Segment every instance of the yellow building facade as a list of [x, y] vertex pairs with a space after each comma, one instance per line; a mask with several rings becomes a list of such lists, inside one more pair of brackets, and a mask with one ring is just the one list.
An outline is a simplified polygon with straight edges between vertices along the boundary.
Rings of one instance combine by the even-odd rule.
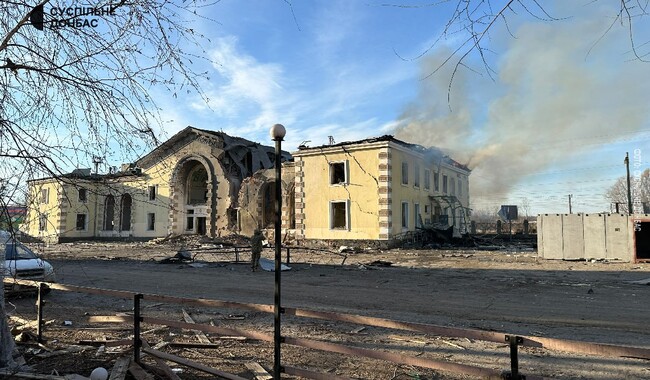
[[438, 150], [404, 142], [389, 136], [310, 148], [304, 147], [292, 153], [296, 170], [295, 193], [296, 236], [304, 239], [347, 240], [381, 240], [388, 241], [425, 226], [434, 226], [438, 228], [452, 228], [456, 235], [464, 232], [469, 219], [469, 169], [444, 155]]
[[[29, 180], [28, 212], [24, 224], [24, 232], [52, 243], [84, 239], [151, 239], [172, 235], [195, 234], [215, 237], [236, 233], [250, 236], [255, 229], [266, 230], [267, 237], [272, 236], [275, 217], [275, 199], [274, 148], [217, 132], [188, 127], [133, 163], [101, 175], [82, 168], [62, 177]], [[465, 233], [465, 222], [469, 222], [469, 169], [444, 155], [438, 150], [404, 142], [389, 136], [310, 148], [302, 147], [292, 155], [282, 152], [282, 234], [298, 240], [370, 240], [389, 241], [424, 227], [453, 230], [456, 234]]]

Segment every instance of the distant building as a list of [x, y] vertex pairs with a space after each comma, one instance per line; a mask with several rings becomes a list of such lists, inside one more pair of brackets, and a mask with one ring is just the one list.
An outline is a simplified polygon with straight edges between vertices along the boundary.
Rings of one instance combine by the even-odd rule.
[[0, 229], [4, 230], [13, 229], [19, 229], [25, 218], [27, 210], [26, 206], [9, 205], [5, 207], [0, 207]]
[[[31, 235], [55, 242], [85, 239], [146, 239], [185, 234], [198, 234], [214, 237], [237, 233], [250, 236], [256, 228], [267, 229], [267, 237], [273, 233], [275, 195], [274, 148], [222, 133], [188, 127], [135, 162], [101, 175], [82, 168], [59, 178], [44, 178], [29, 181], [28, 213], [25, 222], [25, 231]], [[469, 169], [434, 149], [407, 143], [389, 136], [310, 148], [302, 146], [292, 155], [282, 152], [282, 233], [296, 239], [389, 241], [424, 226], [451, 227], [457, 235], [466, 232], [469, 221]]]

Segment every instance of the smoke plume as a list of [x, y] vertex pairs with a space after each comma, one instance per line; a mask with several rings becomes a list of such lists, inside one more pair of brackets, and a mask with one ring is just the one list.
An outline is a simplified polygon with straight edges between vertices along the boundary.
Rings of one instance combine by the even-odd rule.
[[[422, 81], [418, 99], [408, 106], [401, 117], [395, 135], [400, 139], [440, 148], [456, 160], [469, 165], [473, 170], [470, 189], [474, 198], [494, 194], [506, 195], [527, 174], [544, 170], [550, 166], [570, 159], [596, 145], [619, 139], [618, 132], [639, 131], [648, 119], [647, 95], [650, 89], [647, 73], [650, 69], [650, 63], [636, 61], [630, 53], [630, 40], [625, 27], [618, 24], [594, 45], [612, 21], [596, 9], [571, 19], [551, 22], [532, 22], [520, 25], [514, 33], [515, 37], [506, 40], [507, 48], [499, 50], [499, 61], [492, 67], [498, 72], [494, 82], [461, 67], [454, 77], [448, 103], [447, 98], [452, 66]], [[450, 52], [441, 50], [423, 60], [422, 75], [429, 75]]]

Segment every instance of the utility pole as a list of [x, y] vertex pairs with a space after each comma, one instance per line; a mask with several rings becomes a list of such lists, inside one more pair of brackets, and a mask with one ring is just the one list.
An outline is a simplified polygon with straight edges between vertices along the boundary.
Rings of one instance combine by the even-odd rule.
[[572, 194], [570, 194], [569, 193], [568, 198], [569, 214], [572, 214], [572, 204], [571, 202], [572, 198]]
[[628, 215], [632, 215], [633, 214], [632, 203], [631, 192], [630, 179], [629, 160], [629, 156], [628, 152], [626, 152], [626, 156], [624, 162], [626, 166], [626, 170], [627, 174], [626, 176], [627, 182], [627, 191], [628, 211]]

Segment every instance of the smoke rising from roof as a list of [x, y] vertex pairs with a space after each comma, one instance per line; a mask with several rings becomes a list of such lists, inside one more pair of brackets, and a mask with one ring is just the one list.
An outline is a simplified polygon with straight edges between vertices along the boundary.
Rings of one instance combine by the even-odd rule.
[[[612, 9], [605, 12], [602, 7], [585, 8], [577, 17], [561, 21], [524, 23], [514, 33], [515, 37], [504, 40], [508, 47], [498, 50], [499, 61], [492, 67], [498, 72], [494, 82], [461, 67], [452, 82], [450, 103], [447, 99], [452, 66], [422, 81], [418, 99], [407, 107], [400, 119], [395, 134], [399, 139], [440, 147], [453, 158], [473, 168], [470, 188], [473, 197], [498, 194], [506, 196], [526, 174], [547, 169], [551, 165], [570, 159], [596, 145], [619, 140], [622, 132], [637, 131], [647, 126], [649, 109], [646, 96], [650, 93], [649, 64], [633, 59], [626, 27], [618, 24], [594, 45], [612, 23]], [[430, 74], [450, 53], [442, 49], [423, 60], [422, 69], [423, 76]]]

